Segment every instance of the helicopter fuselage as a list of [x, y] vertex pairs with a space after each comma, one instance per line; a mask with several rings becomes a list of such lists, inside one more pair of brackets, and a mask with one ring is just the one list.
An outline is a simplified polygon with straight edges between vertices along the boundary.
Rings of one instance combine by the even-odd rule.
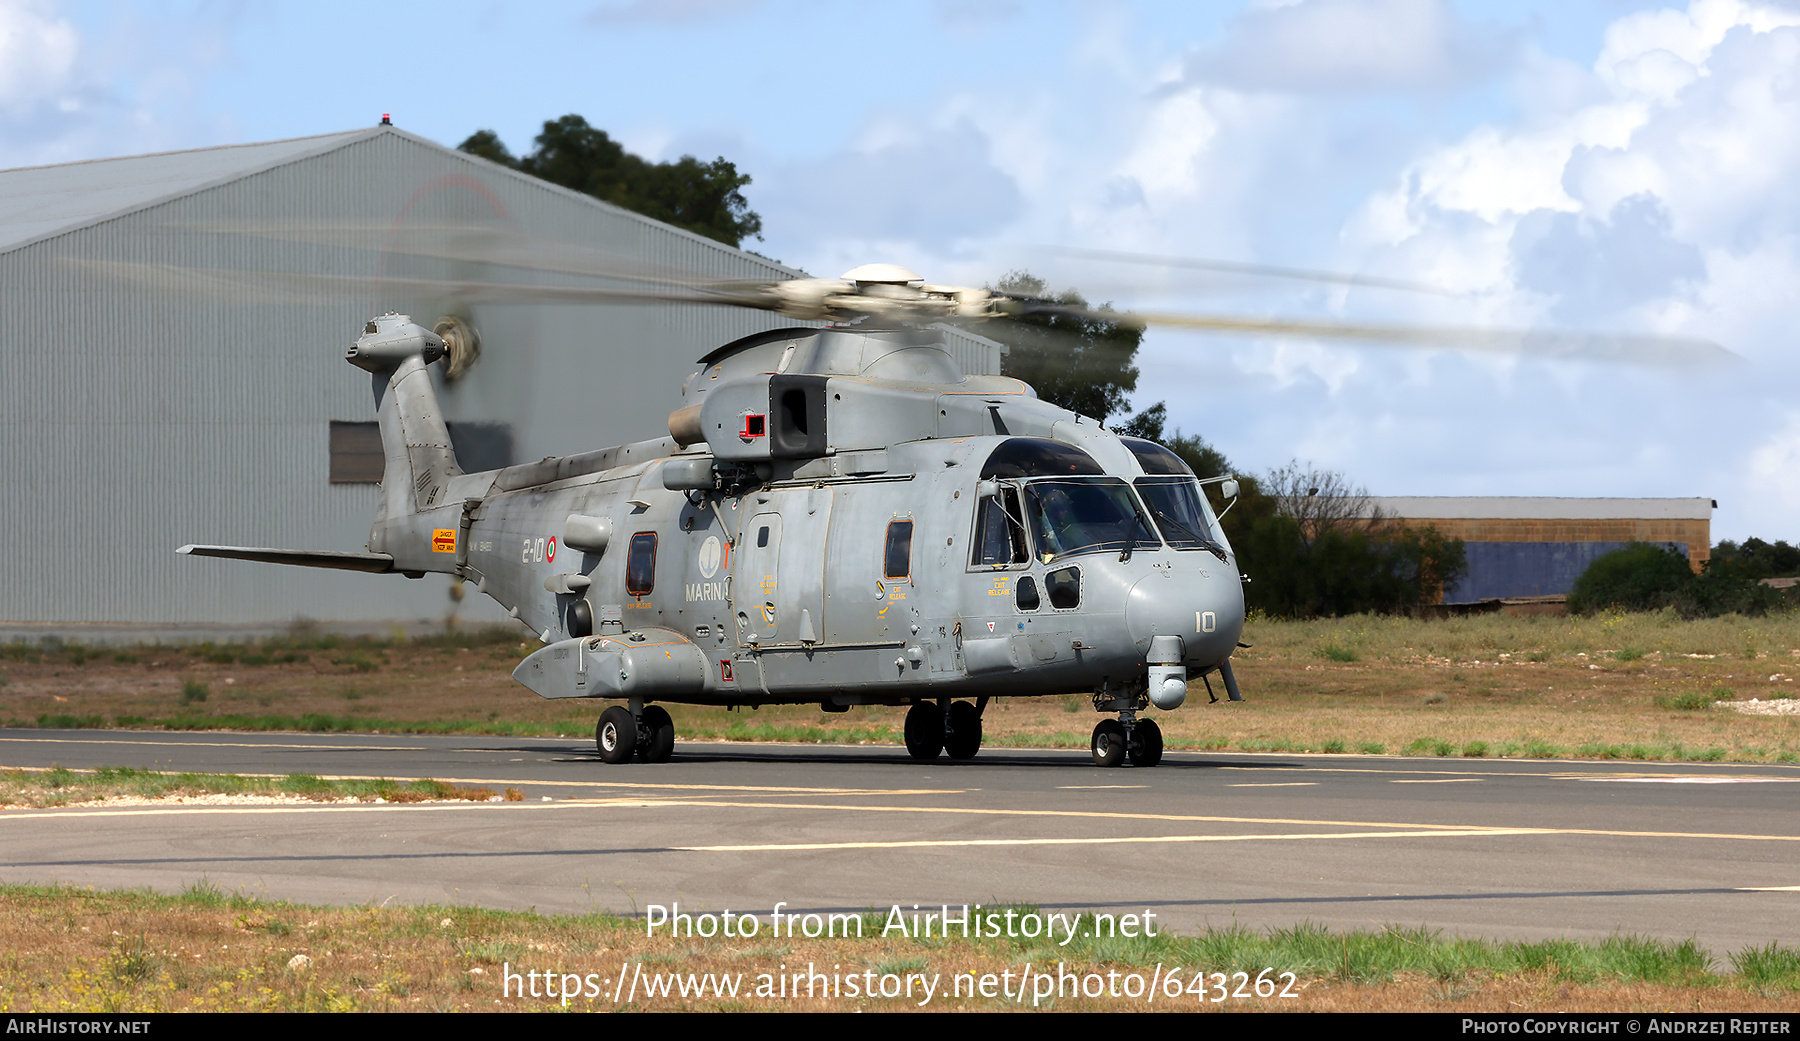
[[[1127, 551], [1111, 545], [1063, 556], [1029, 546], [999, 563], [977, 562], [979, 465], [1008, 438], [991, 436], [934, 440], [892, 446], [888, 462], [899, 473], [789, 479], [699, 505], [661, 481], [667, 459], [619, 467], [538, 487], [490, 494], [465, 515], [460, 503], [421, 516], [414, 544], [426, 544], [437, 531], [441, 554], [454, 542], [456, 569], [554, 646], [567, 640], [657, 630], [679, 635], [705, 660], [703, 670], [670, 671], [668, 684], [642, 688], [648, 699], [713, 704], [820, 703], [829, 707], [901, 703], [946, 695], [1041, 695], [1093, 691], [1142, 673], [1151, 637], [1181, 636], [1184, 666], [1215, 667], [1234, 650], [1244, 615], [1239, 574], [1225, 561], [1199, 548], [1181, 552], [1150, 536]], [[570, 545], [569, 517], [610, 520], [611, 534], [598, 552]], [[526, 668], [521, 679], [547, 697], [605, 696], [584, 684], [532, 683]]]
[[1242, 577], [1197, 476], [1169, 450], [1041, 401], [1017, 379], [964, 376], [928, 329], [783, 329], [730, 343], [700, 361], [665, 438], [473, 474], [457, 469], [429, 366], [444, 354], [443, 340], [394, 313], [371, 321], [346, 358], [370, 373], [387, 464], [367, 554], [186, 546], [187, 553], [421, 576], [438, 571], [472, 583], [540, 636], [544, 646], [523, 660], [513, 676], [542, 697], [620, 699], [630, 707], [607, 709], [597, 735], [603, 759], [666, 758], [674, 728], [656, 702], [726, 705], [815, 702], [827, 710], [910, 703], [907, 747], [920, 757], [974, 755], [988, 697], [1094, 693], [1096, 708], [1121, 714], [1095, 729], [1095, 760], [1152, 765], [1161, 758], [1160, 731], [1138, 712], [1181, 705], [1188, 678], [1218, 671], [1236, 699], [1229, 660], [1244, 627]]

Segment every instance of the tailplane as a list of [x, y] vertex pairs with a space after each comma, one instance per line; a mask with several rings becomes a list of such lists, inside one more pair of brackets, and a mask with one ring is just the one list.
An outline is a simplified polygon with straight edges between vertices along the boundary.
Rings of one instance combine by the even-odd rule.
[[186, 545], [177, 550], [181, 554], [373, 573], [399, 573], [417, 579], [427, 572], [456, 573], [467, 554], [462, 530], [466, 523], [465, 499], [472, 488], [453, 495], [450, 482], [461, 476], [428, 367], [445, 355], [446, 345], [439, 336], [413, 323], [409, 316], [392, 313], [368, 321], [363, 334], [347, 351], [346, 360], [370, 373], [385, 463], [379, 499], [366, 554], [214, 545]]

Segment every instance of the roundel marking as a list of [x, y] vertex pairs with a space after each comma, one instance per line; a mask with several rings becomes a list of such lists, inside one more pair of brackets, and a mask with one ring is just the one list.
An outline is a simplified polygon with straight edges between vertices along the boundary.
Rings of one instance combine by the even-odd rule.
[[556, 554], [557, 544], [555, 537], [550, 537], [547, 541], [545, 558], [547, 562], [553, 562]]

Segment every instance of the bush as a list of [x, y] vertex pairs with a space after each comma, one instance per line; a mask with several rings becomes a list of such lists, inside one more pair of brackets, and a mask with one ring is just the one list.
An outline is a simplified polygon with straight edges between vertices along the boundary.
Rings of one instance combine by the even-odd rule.
[[1781, 591], [1758, 583], [1758, 572], [1730, 554], [1709, 560], [1701, 575], [1693, 575], [1686, 556], [1671, 546], [1635, 543], [1596, 559], [1575, 583], [1567, 598], [1570, 612], [1591, 613], [1602, 610], [1646, 611], [1672, 608], [1685, 618], [1714, 617], [1725, 614], [1760, 615], [1789, 608], [1793, 600]]
[[1650, 611], [1672, 605], [1681, 594], [1688, 592], [1694, 576], [1685, 556], [1669, 546], [1641, 543], [1634, 543], [1597, 558], [1577, 579], [1568, 596], [1568, 609], [1574, 613], [1591, 613], [1603, 610]]

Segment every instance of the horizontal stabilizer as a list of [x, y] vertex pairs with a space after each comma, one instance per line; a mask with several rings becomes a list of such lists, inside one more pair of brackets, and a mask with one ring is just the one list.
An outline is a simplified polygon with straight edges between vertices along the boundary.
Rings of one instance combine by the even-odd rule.
[[287, 549], [200, 545], [181, 546], [177, 552], [181, 554], [265, 562], [289, 565], [377, 573], [386, 573], [394, 570], [392, 557], [388, 554], [293, 550]]

